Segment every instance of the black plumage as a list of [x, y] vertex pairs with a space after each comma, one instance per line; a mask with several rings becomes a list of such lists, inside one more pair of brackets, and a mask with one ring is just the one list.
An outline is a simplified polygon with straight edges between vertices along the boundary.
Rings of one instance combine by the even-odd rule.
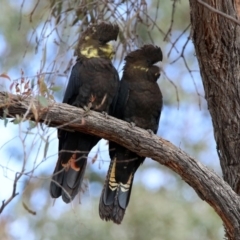
[[[155, 133], [157, 132], [162, 106], [162, 95], [157, 82], [156, 82], [160, 75], [160, 68], [154, 65], [154, 64], [162, 60], [162, 53], [160, 48], [152, 45], [144, 45], [142, 48], [132, 52], [126, 56], [124, 70], [122, 78], [116, 107], [113, 115], [118, 118], [126, 121], [144, 129], [150, 130]], [[111, 220], [116, 223], [120, 224], [124, 216], [126, 208], [129, 203], [134, 174], [138, 168], [143, 162], [145, 158], [140, 156], [124, 147], [121, 146], [111, 141], [109, 145], [111, 161], [106, 180], [99, 203], [99, 214], [101, 218], [107, 221]]]
[[[106, 23], [91, 25], [80, 37], [75, 53], [78, 56], [77, 61], [72, 70], [66, 91], [64, 97], [63, 102], [77, 107], [86, 108], [101, 112], [112, 114], [114, 106], [115, 100], [119, 85], [119, 79], [118, 74], [111, 62], [112, 57], [114, 53], [112, 46], [108, 42], [112, 40], [116, 40], [119, 30], [118, 26]], [[64, 202], [69, 203], [76, 195], [80, 190], [87, 162], [87, 155], [94, 145], [99, 141], [99, 137], [78, 132], [72, 132], [64, 130], [58, 130], [59, 146], [59, 154], [57, 163], [55, 168], [50, 186], [50, 193], [53, 198], [57, 198], [61, 195]]]

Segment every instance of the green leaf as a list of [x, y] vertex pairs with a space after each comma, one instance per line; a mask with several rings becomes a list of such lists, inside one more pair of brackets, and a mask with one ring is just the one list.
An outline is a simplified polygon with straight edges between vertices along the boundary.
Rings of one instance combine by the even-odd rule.
[[18, 118], [15, 118], [12, 122], [15, 124], [19, 124], [22, 120], [19, 116]]
[[4, 109], [3, 112], [4, 125], [6, 128], [8, 121], [7, 117], [8, 113], [8, 109]]
[[44, 147], [44, 158], [48, 157], [47, 156], [47, 152], [49, 147], [49, 136], [47, 136], [46, 143]]
[[21, 132], [27, 135], [35, 135], [37, 134], [29, 131], [23, 131]]
[[48, 107], [48, 101], [45, 97], [41, 96], [37, 96], [39, 97], [37, 98], [39, 102], [42, 107]]
[[58, 92], [62, 90], [62, 87], [60, 86], [51, 86], [53, 87], [48, 88], [54, 92]]
[[8, 122], [9, 122], [7, 118], [4, 118], [4, 126], [6, 127]]
[[31, 79], [31, 89], [33, 89], [35, 85], [35, 79]]
[[37, 126], [36, 122], [29, 120], [29, 125], [28, 130], [30, 130], [36, 127]]
[[42, 63], [41, 69], [43, 69], [45, 65], [47, 56], [47, 49], [46, 44], [43, 50], [43, 54]]

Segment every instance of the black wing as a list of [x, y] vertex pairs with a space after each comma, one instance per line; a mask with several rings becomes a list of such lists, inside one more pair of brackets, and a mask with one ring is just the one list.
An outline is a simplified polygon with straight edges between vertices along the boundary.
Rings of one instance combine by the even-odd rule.
[[114, 116], [114, 111], [115, 113], [117, 101], [119, 96], [120, 84], [119, 76], [117, 71], [114, 67], [115, 72], [114, 76], [116, 82], [117, 80], [118, 85], [117, 89], [117, 93], [115, 95], [111, 104], [109, 108], [109, 115]]
[[67, 87], [64, 95], [63, 102], [63, 103], [67, 103], [71, 105], [72, 105], [76, 98], [78, 94], [79, 90], [79, 89], [81, 86], [81, 81], [79, 77], [80, 74], [79, 71], [80, 68], [82, 63], [79, 60], [73, 67], [71, 73]]
[[[76, 98], [79, 92], [79, 88], [81, 87], [80, 73], [79, 70], [81, 66], [81, 62], [78, 61], [73, 67], [71, 72], [67, 87], [64, 95], [63, 102], [64, 103], [68, 103], [66, 104], [72, 105]], [[59, 151], [63, 150], [62, 149], [62, 146], [66, 138], [66, 136], [67, 132], [63, 130], [59, 129], [58, 131], [59, 145]]]
[[127, 103], [129, 95], [129, 85], [126, 81], [122, 80], [121, 79], [120, 86], [118, 94], [118, 98], [116, 104], [115, 110], [113, 116], [119, 119], [122, 119], [122, 121], [124, 117], [124, 113], [125, 107]]

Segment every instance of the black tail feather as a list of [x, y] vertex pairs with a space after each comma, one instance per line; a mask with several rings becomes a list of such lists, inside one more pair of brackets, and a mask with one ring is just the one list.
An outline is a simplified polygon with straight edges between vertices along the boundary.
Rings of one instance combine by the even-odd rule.
[[[119, 203], [119, 194], [120, 188], [118, 187], [115, 192], [114, 191], [114, 196], [111, 204], [107, 205], [105, 201], [105, 197], [107, 193], [106, 188], [107, 188], [106, 186], [103, 190], [100, 200], [99, 207], [99, 214], [101, 219], [108, 221], [112, 220], [115, 223], [119, 224], [122, 222], [125, 212], [126, 208], [122, 208]], [[113, 194], [111, 194], [112, 196]]]
[[73, 169], [71, 166], [63, 167], [59, 160], [53, 174], [52, 180], [50, 184], [50, 193], [52, 197], [53, 198], [57, 198], [62, 195], [62, 198], [65, 203], [67, 203], [71, 202], [81, 189], [81, 184], [83, 180], [84, 175], [87, 163], [87, 160], [85, 156], [85, 159], [81, 159], [78, 164], [78, 169]]
[[59, 160], [56, 165], [55, 169], [53, 173], [52, 180], [50, 184], [50, 194], [52, 198], [57, 198], [61, 196], [62, 192], [62, 188], [61, 188], [63, 180], [64, 174], [64, 170]]
[[115, 223], [119, 224], [122, 222], [128, 203], [130, 199], [131, 192], [133, 180], [133, 172], [129, 177], [129, 181], [125, 184], [116, 181], [115, 174], [116, 162], [116, 158], [115, 160], [111, 162], [104, 187], [101, 196], [99, 206], [99, 214], [101, 219], [108, 221], [112, 220]]
[[87, 158], [88, 154], [92, 148], [96, 145], [99, 140], [99, 137], [97, 137], [78, 132], [70, 132], [62, 130], [59, 130], [59, 155], [57, 163], [55, 168], [50, 186], [50, 193], [53, 198], [57, 198], [61, 196], [64, 202], [67, 203], [71, 202], [74, 198], [80, 191], [87, 163]]
[[83, 179], [87, 163], [87, 160], [83, 160], [82, 166], [79, 171], [77, 171], [71, 168], [69, 168], [69, 170], [65, 172], [63, 182], [62, 188], [63, 186], [62, 194], [62, 198], [65, 203], [67, 203], [71, 202], [81, 189], [81, 186]]

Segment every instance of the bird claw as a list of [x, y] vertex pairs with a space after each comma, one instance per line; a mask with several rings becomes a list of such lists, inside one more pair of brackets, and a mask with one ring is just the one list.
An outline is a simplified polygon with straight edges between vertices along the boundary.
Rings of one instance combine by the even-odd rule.
[[88, 106], [84, 106], [83, 108], [85, 111], [83, 115], [83, 116], [87, 116], [91, 109], [92, 105], [91, 101], [90, 103], [89, 101]]
[[137, 125], [133, 122], [130, 122], [129, 124], [131, 128], [133, 128]]
[[108, 113], [104, 111], [102, 111], [103, 116], [107, 119], [108, 119]]
[[152, 135], [153, 137], [154, 133], [151, 129], [147, 129], [147, 130], [151, 137]]

